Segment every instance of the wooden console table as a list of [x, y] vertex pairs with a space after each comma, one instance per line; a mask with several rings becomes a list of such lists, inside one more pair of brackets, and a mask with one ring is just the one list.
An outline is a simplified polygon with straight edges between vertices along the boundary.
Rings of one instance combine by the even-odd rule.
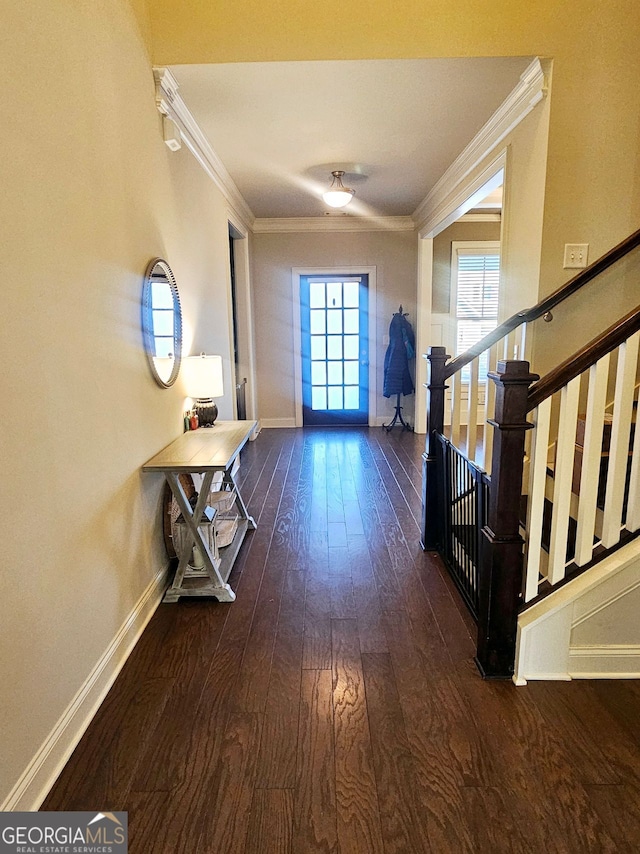
[[[256, 523], [247, 510], [232, 473], [233, 463], [257, 426], [255, 421], [219, 421], [212, 427], [185, 433], [142, 466], [143, 472], [160, 472], [164, 474], [182, 514], [187, 531], [178, 554], [179, 562], [173, 582], [165, 594], [163, 602], [177, 602], [180, 597], [214, 597], [221, 602], [235, 601], [235, 594], [227, 582], [230, 573], [247, 531], [256, 528]], [[236, 504], [239, 518], [238, 527], [233, 541], [219, 553], [217, 546], [211, 549], [198, 524], [202, 519], [215, 472], [223, 472], [223, 483], [236, 490]], [[180, 480], [180, 474], [203, 474], [203, 481], [194, 509], [190, 504]], [[194, 544], [200, 550], [204, 565], [203, 570], [195, 571], [188, 565]]]

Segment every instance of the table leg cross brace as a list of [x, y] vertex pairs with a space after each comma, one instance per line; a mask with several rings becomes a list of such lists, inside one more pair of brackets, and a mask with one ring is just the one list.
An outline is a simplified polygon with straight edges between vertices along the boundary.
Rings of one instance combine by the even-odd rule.
[[235, 600], [235, 594], [229, 585], [225, 583], [219, 571], [221, 562], [218, 555], [212, 553], [199, 525], [211, 487], [214, 472], [208, 471], [204, 473], [202, 486], [194, 509], [190, 505], [177, 473], [173, 472], [164, 472], [183, 517], [188, 532], [184, 539], [177, 570], [172, 584], [165, 595], [164, 601], [176, 601], [182, 592], [191, 553], [194, 544], [200, 549], [210, 583], [199, 588], [199, 596], [214, 596], [221, 602], [231, 602]]

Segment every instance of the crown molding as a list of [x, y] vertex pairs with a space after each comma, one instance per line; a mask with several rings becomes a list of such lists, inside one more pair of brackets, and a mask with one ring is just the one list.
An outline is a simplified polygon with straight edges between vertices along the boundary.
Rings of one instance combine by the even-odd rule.
[[222, 193], [236, 218], [245, 227], [249, 229], [252, 227], [255, 217], [223, 163], [213, 149], [180, 95], [178, 94], [179, 84], [169, 69], [162, 67], [154, 67], [153, 71], [156, 89], [156, 105], [159, 112], [170, 119], [178, 126], [183, 140], [191, 152]]
[[423, 229], [425, 224], [444, 203], [455, 187], [459, 184], [502, 142], [509, 132], [519, 124], [547, 94], [547, 67], [536, 57], [523, 72], [517, 85], [501, 105], [436, 183], [424, 200], [413, 213], [412, 217], [418, 228]]
[[342, 216], [328, 215], [330, 216], [279, 218], [255, 218], [252, 228], [253, 233], [288, 233], [311, 232], [360, 232], [383, 231], [415, 231], [415, 224], [412, 218], [407, 216], [387, 217], [378, 217]]

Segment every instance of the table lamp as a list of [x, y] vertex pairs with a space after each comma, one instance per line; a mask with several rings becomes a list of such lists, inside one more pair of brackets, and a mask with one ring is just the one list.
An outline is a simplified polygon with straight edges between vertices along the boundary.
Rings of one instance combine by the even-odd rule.
[[212, 427], [218, 415], [218, 408], [213, 398], [222, 396], [224, 392], [223, 385], [223, 376], [222, 357], [218, 355], [207, 355], [203, 353], [198, 356], [191, 356], [184, 359], [182, 365], [185, 393], [195, 401], [194, 407], [198, 416], [199, 426]]

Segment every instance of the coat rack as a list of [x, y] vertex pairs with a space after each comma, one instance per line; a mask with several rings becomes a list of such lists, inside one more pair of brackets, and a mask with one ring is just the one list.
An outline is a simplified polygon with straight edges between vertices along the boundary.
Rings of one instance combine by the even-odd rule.
[[[402, 415], [402, 407], [400, 403], [401, 394], [412, 393], [414, 389], [408, 367], [409, 357], [413, 355], [415, 341], [411, 325], [405, 319], [409, 313], [402, 312], [404, 307], [400, 304], [398, 311], [393, 315], [390, 328], [390, 339], [385, 360], [385, 396], [390, 397], [392, 392], [396, 394], [396, 401], [395, 412], [392, 420], [388, 425], [383, 424], [383, 428], [389, 433], [398, 421], [402, 426], [403, 430], [412, 431], [412, 427], [405, 421]], [[388, 394], [388, 386], [393, 390]]]

